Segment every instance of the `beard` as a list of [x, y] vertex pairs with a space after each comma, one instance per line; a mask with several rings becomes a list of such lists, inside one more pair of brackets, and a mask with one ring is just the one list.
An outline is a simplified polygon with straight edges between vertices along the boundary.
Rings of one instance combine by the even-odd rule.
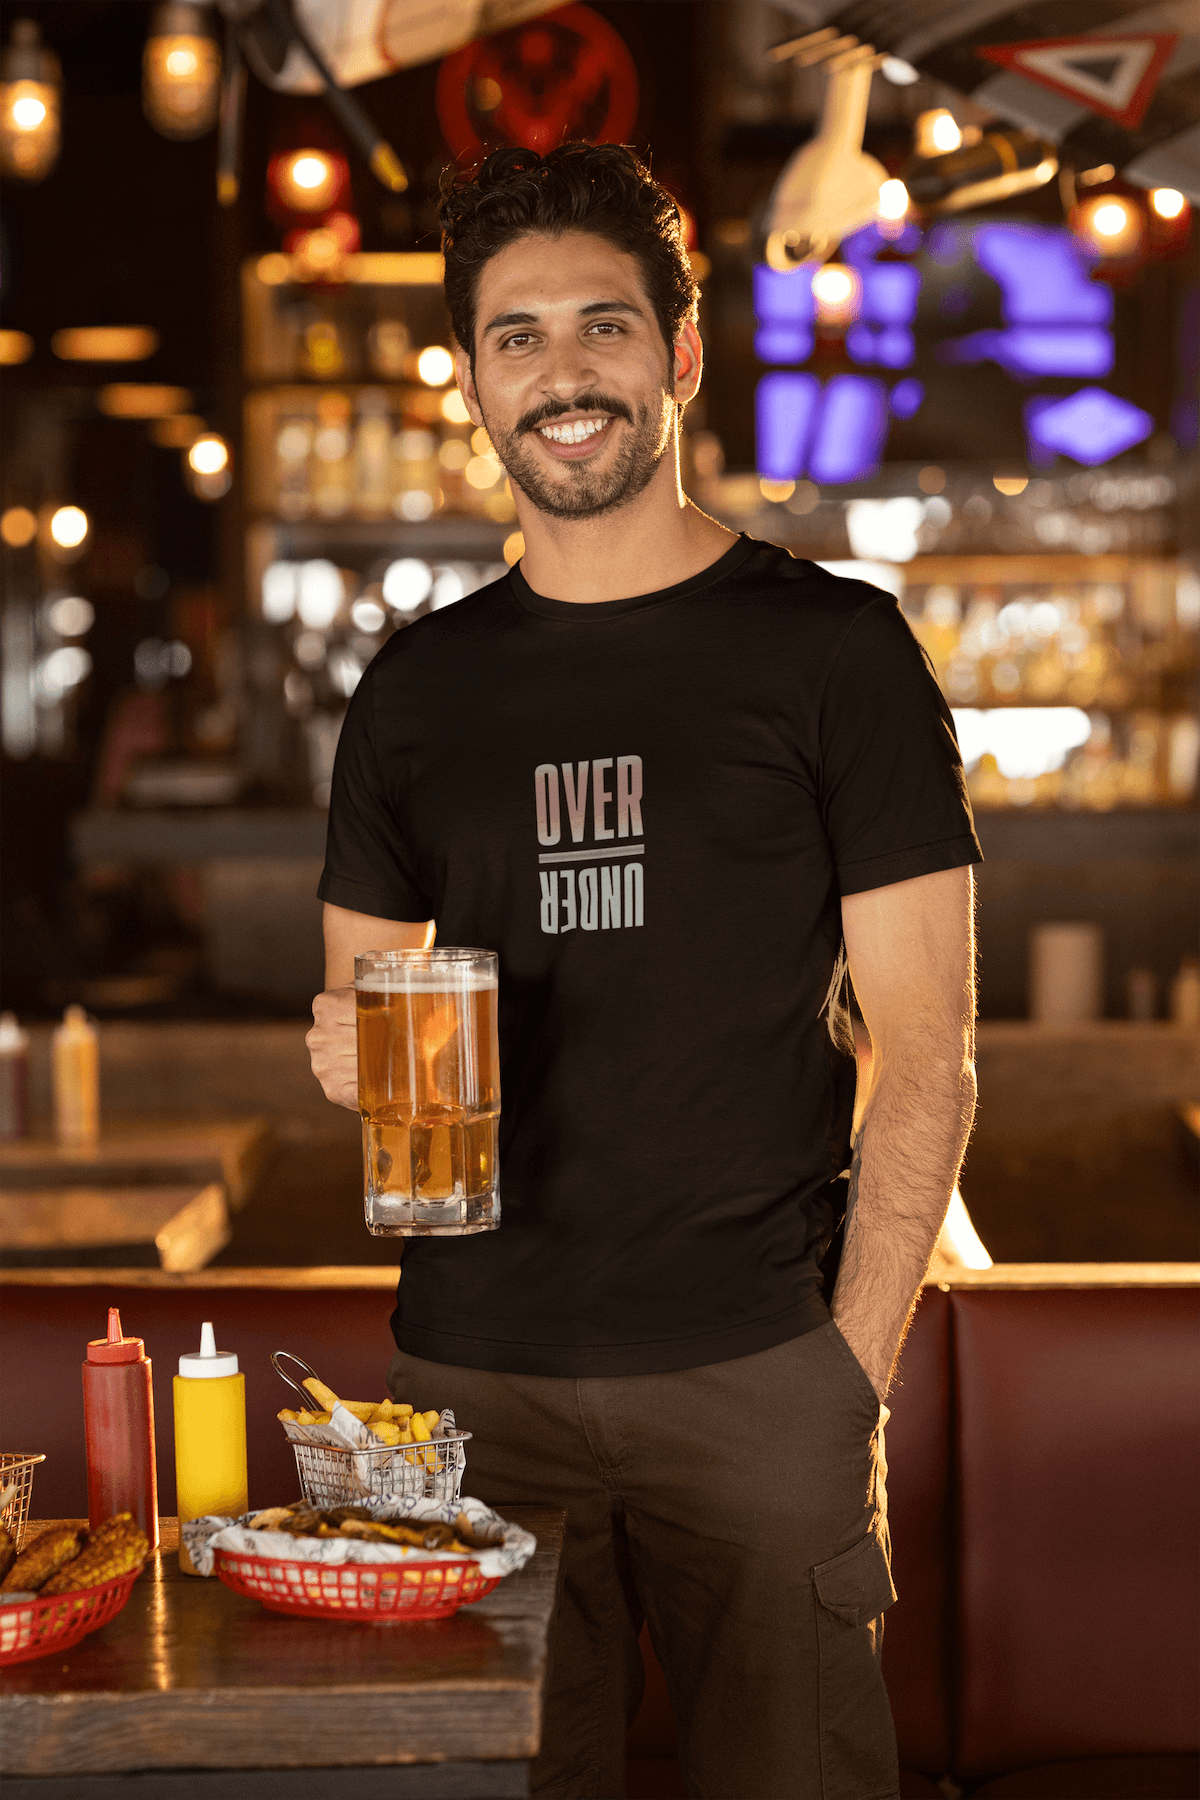
[[[609, 396], [587, 394], [561, 406], [547, 404], [523, 416], [510, 434], [484, 418], [496, 454], [511, 480], [539, 511], [563, 520], [590, 520], [628, 504], [648, 486], [669, 446], [672, 408], [664, 404], [656, 413], [647, 402], [639, 406], [636, 417], [629, 406]], [[589, 462], [563, 463], [561, 479], [554, 479], [540, 462], [537, 451], [523, 441], [531, 432], [568, 412], [603, 412], [625, 420], [631, 428], [616, 455], [601, 469], [593, 471]]]

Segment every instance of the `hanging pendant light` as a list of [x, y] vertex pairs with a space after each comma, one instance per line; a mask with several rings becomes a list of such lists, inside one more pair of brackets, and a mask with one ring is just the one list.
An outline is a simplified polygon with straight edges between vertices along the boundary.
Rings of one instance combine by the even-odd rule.
[[0, 168], [5, 174], [30, 182], [42, 181], [53, 167], [59, 154], [61, 73], [58, 56], [42, 44], [39, 26], [29, 19], [15, 20], [11, 40], [0, 61]]
[[169, 0], [155, 9], [143, 55], [143, 108], [150, 123], [161, 135], [178, 140], [200, 137], [216, 123], [220, 99], [221, 67], [220, 51], [204, 8], [183, 0]]

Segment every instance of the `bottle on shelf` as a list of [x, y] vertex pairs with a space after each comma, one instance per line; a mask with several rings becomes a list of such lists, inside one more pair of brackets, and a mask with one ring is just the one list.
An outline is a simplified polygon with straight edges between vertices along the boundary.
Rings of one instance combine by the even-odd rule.
[[22, 1030], [14, 1012], [2, 1012], [0, 1016], [0, 1141], [9, 1141], [23, 1137], [28, 1130], [28, 1060], [29, 1034]]
[[59, 1143], [65, 1146], [82, 1148], [94, 1145], [99, 1138], [99, 1050], [97, 1030], [80, 1005], [66, 1007], [62, 1024], [54, 1030], [52, 1041], [52, 1072], [55, 1133]]
[[353, 496], [354, 464], [350, 398], [343, 393], [325, 393], [318, 400], [318, 426], [313, 442], [313, 509], [321, 518], [332, 519], [343, 517], [349, 512]]
[[365, 518], [386, 517], [391, 503], [391, 432], [386, 395], [380, 389], [365, 389], [358, 396], [358, 418], [354, 442], [354, 509]]

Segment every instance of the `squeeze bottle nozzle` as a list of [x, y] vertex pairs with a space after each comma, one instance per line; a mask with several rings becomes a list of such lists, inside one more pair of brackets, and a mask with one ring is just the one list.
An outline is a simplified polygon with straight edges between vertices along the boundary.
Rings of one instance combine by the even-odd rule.
[[189, 1379], [216, 1379], [239, 1374], [238, 1358], [236, 1353], [219, 1351], [216, 1346], [213, 1322], [204, 1322], [201, 1327], [199, 1352], [182, 1355], [179, 1360], [179, 1376]]

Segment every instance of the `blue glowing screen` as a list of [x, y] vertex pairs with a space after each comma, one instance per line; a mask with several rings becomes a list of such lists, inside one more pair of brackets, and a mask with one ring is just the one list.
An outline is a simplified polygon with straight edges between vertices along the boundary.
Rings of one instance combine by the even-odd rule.
[[815, 304], [812, 292], [812, 277], [819, 264], [802, 264], [793, 271], [779, 271], [761, 263], [753, 269], [753, 297], [755, 316], [762, 323], [811, 324], [815, 317]]
[[896, 223], [888, 222], [882, 225], [873, 222], [861, 228], [843, 241], [840, 251], [841, 259], [848, 264], [857, 267], [873, 262], [882, 250], [888, 249], [901, 254], [910, 254], [921, 247], [923, 233], [917, 225], [909, 221]]
[[756, 389], [756, 428], [757, 464], [760, 474], [771, 479], [790, 480], [802, 474], [814, 416], [820, 393], [820, 383], [815, 375], [789, 372], [775, 372], [762, 377]]
[[1101, 464], [1147, 438], [1155, 427], [1151, 415], [1131, 403], [1099, 388], [1089, 386], [1059, 400], [1038, 396], [1025, 403], [1024, 412], [1031, 461], [1044, 465], [1058, 453], [1090, 466]]
[[924, 382], [910, 376], [897, 382], [891, 391], [889, 405], [893, 416], [902, 420], [906, 420], [914, 416], [924, 400], [925, 392]]
[[897, 369], [907, 367], [915, 360], [916, 346], [912, 332], [904, 325], [890, 325], [881, 329], [861, 323], [847, 330], [845, 342], [847, 351], [853, 361], [864, 364], [876, 364], [883, 367]]
[[915, 319], [921, 280], [920, 272], [908, 263], [877, 263], [863, 266], [859, 271], [862, 284], [861, 317], [867, 321], [883, 324], [908, 324]]
[[976, 263], [1001, 287], [1001, 314], [1007, 324], [1108, 324], [1114, 311], [1112, 290], [1088, 279], [1098, 253], [1089, 251], [1073, 234], [1059, 227], [1012, 223], [978, 226], [972, 233]]
[[861, 479], [871, 474], [880, 462], [887, 432], [888, 414], [887, 398], [881, 382], [863, 376], [839, 375], [822, 387], [815, 375], [780, 371], [763, 376], [756, 391], [756, 435], [759, 473], [771, 479], [790, 480], [807, 473], [816, 483], [837, 484]]
[[1043, 324], [1012, 327], [1006, 330], [982, 330], [957, 339], [946, 340], [938, 346], [938, 357], [947, 363], [972, 364], [991, 359], [1016, 378], [1055, 376], [1101, 377], [1110, 373], [1115, 359], [1112, 335], [1105, 327]]
[[[1113, 292], [1090, 278], [1098, 256], [1065, 228], [1013, 222], [978, 225], [945, 221], [935, 225], [924, 240], [929, 259], [948, 267], [972, 260], [998, 285], [1003, 326], [945, 338], [935, 347], [939, 361], [965, 366], [991, 360], [1018, 381], [1067, 376], [1091, 382], [1111, 374]], [[756, 356], [763, 362], [794, 367], [763, 377], [756, 394], [758, 469], [772, 479], [792, 479], [806, 473], [817, 482], [832, 484], [862, 479], [878, 465], [886, 439], [888, 418], [910, 419], [924, 402], [925, 384], [909, 375], [890, 387], [868, 375], [838, 375], [823, 386], [815, 375], [794, 371], [814, 353], [816, 312], [812, 289], [815, 262], [784, 273], [759, 265], [753, 272]], [[908, 370], [916, 359], [915, 325], [922, 275], [911, 263], [878, 259], [884, 251], [910, 253], [921, 246], [922, 232], [906, 222], [901, 226], [870, 224], [842, 243], [840, 257], [857, 270], [862, 284], [858, 316], [845, 331], [845, 350], [852, 363], [884, 371]], [[1093, 385], [1065, 397], [1039, 397], [1026, 403], [1024, 414], [1031, 460], [1044, 465], [1060, 453], [1094, 466], [1147, 438], [1154, 424], [1140, 408]]]

